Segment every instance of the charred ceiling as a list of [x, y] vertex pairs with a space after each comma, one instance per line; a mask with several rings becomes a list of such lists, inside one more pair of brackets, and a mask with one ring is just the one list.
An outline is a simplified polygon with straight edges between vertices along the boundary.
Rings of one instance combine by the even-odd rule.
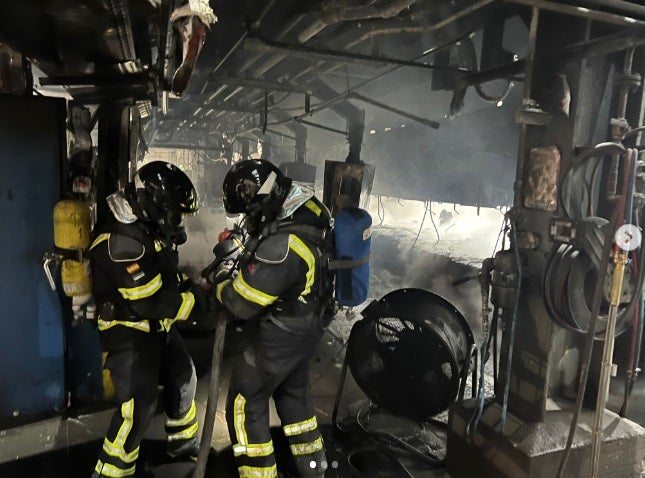
[[[210, 2], [219, 20], [207, 30], [200, 22], [170, 22], [172, 12], [186, 2], [179, 0], [58, 0], [43, 6], [39, 0], [24, 0], [5, 4], [0, 19], [0, 40], [30, 58], [42, 73], [34, 81], [43, 88], [59, 86], [81, 103], [91, 104], [147, 102], [154, 107], [143, 136], [149, 146], [202, 149], [216, 156], [236, 146], [242, 149], [260, 138], [263, 143], [288, 149], [296, 160], [305, 161], [308, 140], [320, 132], [335, 134], [342, 148], [333, 151], [337, 160], [360, 161], [362, 151], [378, 157], [373, 145], [384, 142], [371, 133], [416, 125], [398, 133], [401, 142], [416, 143], [438, 128], [438, 132], [416, 150], [461, 155], [456, 145], [463, 144], [464, 131], [480, 140], [467, 142], [470, 150], [504, 159], [504, 167], [511, 170], [517, 137], [499, 134], [500, 127], [513, 128], [514, 113], [522, 101], [520, 90], [527, 68], [543, 69], [547, 77], [573, 59], [613, 55], [645, 43], [645, 6], [622, 0], [285, 0], [225, 0]], [[553, 29], [553, 42], [542, 41], [531, 65], [527, 65], [531, 13], [540, 10], [540, 27]], [[176, 83], [177, 70], [184, 67], [181, 85]], [[502, 116], [498, 107], [509, 107]], [[461, 115], [460, 123], [450, 122]]]

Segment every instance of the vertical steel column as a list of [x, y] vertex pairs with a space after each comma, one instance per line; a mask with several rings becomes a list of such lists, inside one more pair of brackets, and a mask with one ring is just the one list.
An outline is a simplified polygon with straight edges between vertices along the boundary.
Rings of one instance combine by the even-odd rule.
[[[522, 104], [523, 109], [531, 105], [531, 94], [537, 33], [539, 17], [539, 9], [533, 6], [532, 11], [529, 36], [525, 65], [525, 74]], [[527, 154], [526, 147], [527, 141], [527, 123], [521, 123], [520, 136], [518, 148], [518, 159], [516, 169], [516, 180], [514, 186], [514, 207], [521, 207], [521, 195], [523, 184], [524, 165]]]

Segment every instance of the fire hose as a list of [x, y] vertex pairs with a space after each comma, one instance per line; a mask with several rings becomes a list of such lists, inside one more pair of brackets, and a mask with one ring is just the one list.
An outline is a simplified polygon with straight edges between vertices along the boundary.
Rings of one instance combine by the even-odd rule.
[[[221, 309], [217, 312], [217, 322], [212, 356], [208, 398], [198, 456], [193, 478], [203, 478], [207, 467], [217, 410], [219, 394], [221, 361], [222, 361], [228, 314], [225, 310]], [[212, 275], [224, 261], [231, 260], [232, 254], [235, 258], [233, 261], [237, 262], [239, 254], [235, 255], [242, 250], [242, 237], [241, 232], [237, 227], [235, 231], [221, 234], [218, 243], [214, 248], [215, 258], [207, 267], [202, 270], [201, 275], [214, 286]], [[215, 280], [219, 282], [230, 277], [235, 267], [224, 277], [220, 277]]]
[[205, 473], [211, 446], [212, 439], [217, 410], [220, 380], [220, 370], [224, 344], [224, 339], [226, 331], [227, 315], [226, 311], [219, 311], [218, 313], [211, 365], [210, 380], [208, 397], [199, 451], [196, 466], [193, 474], [193, 478], [203, 478]]

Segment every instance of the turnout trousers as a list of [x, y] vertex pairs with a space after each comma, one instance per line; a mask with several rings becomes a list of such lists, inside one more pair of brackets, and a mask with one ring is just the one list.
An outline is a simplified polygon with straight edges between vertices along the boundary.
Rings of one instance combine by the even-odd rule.
[[226, 405], [226, 417], [240, 478], [264, 478], [278, 476], [269, 423], [269, 399], [273, 398], [300, 477], [322, 477], [327, 466], [322, 439], [314, 412], [311, 395], [309, 375], [310, 361], [323, 334], [319, 318], [298, 318], [299, 326], [287, 328], [268, 319], [261, 319], [260, 323], [246, 331], [249, 342], [244, 351], [235, 358]]
[[198, 427], [194, 398], [196, 386], [195, 368], [179, 332], [173, 328], [168, 332], [146, 332], [121, 325], [117, 325], [100, 333], [103, 349], [107, 354], [105, 368], [110, 370], [118, 405], [110, 424], [92, 476], [114, 478], [129, 477], [135, 474], [140, 443], [149, 424], [155, 414], [159, 385], [164, 386], [162, 395], [167, 436], [167, 453], [172, 456], [183, 454], [188, 450], [198, 449]]

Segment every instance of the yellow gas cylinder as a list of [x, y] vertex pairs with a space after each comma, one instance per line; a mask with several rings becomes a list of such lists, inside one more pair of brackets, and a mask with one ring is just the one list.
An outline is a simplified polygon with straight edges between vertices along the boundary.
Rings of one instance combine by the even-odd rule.
[[81, 253], [89, 247], [91, 232], [91, 215], [89, 207], [86, 202], [74, 199], [65, 199], [58, 202], [54, 209], [54, 240], [56, 247], [62, 250], [64, 258], [61, 267], [61, 277], [65, 294], [70, 297], [89, 294], [91, 289], [89, 265], [86, 260], [78, 261], [65, 256], [64, 252]]

